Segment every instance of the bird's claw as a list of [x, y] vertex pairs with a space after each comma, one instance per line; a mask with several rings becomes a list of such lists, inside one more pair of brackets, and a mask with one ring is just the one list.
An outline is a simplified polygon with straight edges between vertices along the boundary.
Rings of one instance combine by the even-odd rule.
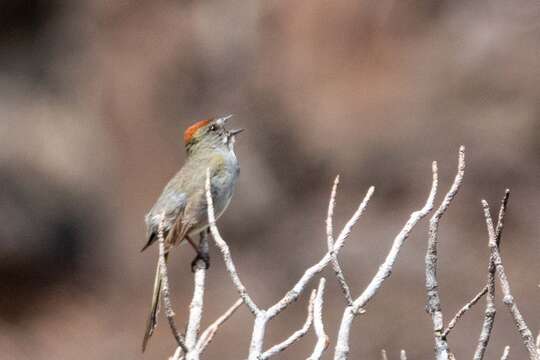
[[191, 266], [192, 272], [195, 272], [199, 266], [199, 261], [202, 261], [204, 264], [204, 270], [208, 270], [210, 266], [210, 259], [208, 253], [204, 252], [198, 252], [196, 257], [195, 257], [191, 263]]

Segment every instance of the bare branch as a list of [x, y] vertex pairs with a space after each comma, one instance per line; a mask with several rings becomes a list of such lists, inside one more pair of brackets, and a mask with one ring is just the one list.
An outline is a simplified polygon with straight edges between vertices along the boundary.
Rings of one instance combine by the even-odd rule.
[[165, 314], [167, 318], [172, 332], [180, 348], [186, 353], [188, 352], [188, 348], [178, 330], [174, 318], [174, 313], [170, 299], [168, 278], [166, 261], [165, 258], [165, 250], [163, 230], [164, 226], [164, 215], [162, 215], [158, 230], [159, 259], [159, 268], [162, 285], [161, 286], [161, 292], [163, 303], [165, 310]]
[[406, 351], [402, 349], [400, 352], [400, 360], [407, 360], [407, 358]]
[[490, 257], [490, 261], [488, 265], [488, 272], [486, 304], [484, 314], [484, 318], [482, 327], [478, 342], [478, 344], [473, 357], [474, 360], [482, 360], [485, 354], [490, 338], [494, 323], [496, 313], [495, 302], [495, 268], [492, 257]]
[[503, 353], [501, 357], [501, 360], [507, 360], [509, 356], [510, 346], [506, 346], [504, 349]]
[[213, 237], [223, 256], [226, 267], [241, 297], [254, 315], [255, 319], [250, 347], [249, 360], [260, 359], [267, 322], [276, 316], [290, 304], [297, 299], [314, 276], [323, 270], [332, 259], [331, 253], [337, 254], [341, 250], [353, 227], [365, 209], [369, 200], [373, 193], [374, 187], [370, 188], [359, 207], [351, 218], [344, 227], [334, 245], [332, 251], [327, 252], [320, 261], [307, 269], [292, 289], [288, 291], [282, 299], [266, 310], [262, 310], [256, 305], [247, 292], [238, 275], [227, 244], [222, 238], [216, 225], [210, 181], [210, 174], [207, 169], [206, 184], [206, 195], [208, 206], [208, 216], [210, 227]]
[[374, 296], [382, 284], [391, 274], [392, 267], [396, 260], [400, 250], [415, 225], [433, 209], [433, 204], [437, 189], [438, 181], [437, 164], [434, 162], [432, 167], [433, 177], [432, 185], [430, 193], [423, 208], [412, 213], [409, 219], [398, 235], [395, 238], [391, 248], [385, 260], [369, 284], [364, 291], [354, 302], [353, 311], [356, 312], [361, 308], [363, 308]]
[[269, 358], [286, 349], [290, 346], [297, 341], [307, 333], [313, 321], [313, 311], [314, 303], [316, 295], [316, 290], [313, 290], [310, 298], [308, 307], [307, 316], [306, 320], [302, 328], [293, 333], [292, 335], [282, 342], [272, 347], [260, 355], [258, 359], [264, 360]]
[[437, 249], [439, 234], [439, 221], [445, 213], [453, 200], [457, 194], [462, 183], [465, 167], [465, 149], [462, 145], [459, 150], [458, 169], [454, 180], [450, 188], [439, 207], [430, 220], [428, 245], [425, 258], [427, 300], [426, 309], [432, 318], [435, 342], [436, 358], [439, 360], [447, 360], [449, 349], [448, 344], [442, 333], [444, 324], [439, 291], [438, 289], [437, 270], [438, 258]]
[[500, 205], [498, 216], [498, 220], [495, 232], [495, 242], [497, 246], [497, 248], [499, 247], [502, 235], [502, 232], [504, 228], [504, 221], [506, 213], [506, 210], [510, 194], [510, 190], [506, 189]]
[[328, 346], [329, 342], [329, 338], [324, 329], [324, 323], [322, 317], [322, 311], [324, 299], [325, 278], [321, 278], [319, 284], [314, 304], [314, 328], [317, 338], [317, 342], [313, 352], [307, 360], [317, 360], [321, 358], [323, 353]]
[[[503, 303], [508, 307], [517, 328], [531, 360], [539, 360], [540, 356], [537, 350], [532, 333], [526, 324], [511, 293], [509, 282], [505, 272], [497, 243], [496, 233], [493, 224], [488, 203], [484, 200], [482, 200], [483, 209], [489, 236], [489, 246], [503, 294]], [[509, 190], [506, 190], [505, 197], [501, 206], [501, 211], [503, 218], [506, 204], [509, 194]]]
[[400, 232], [395, 238], [391, 248], [386, 258], [371, 281], [361, 295], [354, 301], [352, 306], [346, 307], [343, 314], [338, 334], [334, 359], [337, 360], [346, 360], [349, 352], [349, 347], [350, 329], [354, 318], [360, 311], [373, 297], [382, 285], [383, 282], [390, 276], [393, 265], [396, 260], [400, 250], [415, 225], [432, 210], [435, 196], [437, 191], [438, 181], [437, 165], [435, 161], [432, 165], [432, 172], [433, 176], [431, 190], [427, 200], [423, 208], [412, 213], [409, 219]]
[[[310, 280], [327, 266], [333, 257], [329, 251], [319, 262], [308, 268], [292, 289], [288, 291], [286, 295], [279, 301], [267, 310], [267, 314], [270, 319], [276, 316], [282, 311], [291, 303], [297, 299]], [[351, 218], [346, 224], [342, 230], [334, 245], [333, 252], [335, 257], [344, 245], [345, 241], [349, 236], [354, 226], [363, 213], [374, 191], [374, 187], [373, 186], [369, 188], [363, 200]]]
[[[201, 259], [195, 264], [194, 279], [194, 289], [189, 314], [185, 340], [186, 346], [191, 350], [186, 356], [187, 360], [198, 360], [200, 355], [200, 350], [196, 349], [197, 339], [199, 333], [203, 310], [205, 288], [206, 270], [206, 265]], [[199, 251], [202, 253], [208, 254], [208, 238], [206, 232], [202, 232], [199, 244]], [[183, 358], [184, 353], [181, 347], [178, 347], [171, 360], [178, 360]]]
[[207, 328], [202, 334], [199, 339], [197, 343], [196, 348], [199, 353], [203, 352], [213, 339], [216, 333], [219, 329], [222, 324], [230, 318], [243, 303], [243, 299], [238, 299], [230, 308]]
[[[267, 323], [276, 316], [299, 297], [311, 279], [325, 268], [332, 259], [331, 252], [327, 252], [319, 262], [307, 269], [292, 289], [288, 291], [284, 297], [268, 309], [257, 315], [252, 334], [252, 338], [250, 348], [250, 355], [249, 360], [257, 359], [262, 349], [262, 345]], [[371, 187], [356, 211], [344, 227], [334, 245], [333, 250], [335, 255], [341, 250], [353, 227], [364, 211], [374, 191], [374, 187]]]
[[[411, 213], [406, 223], [394, 239], [386, 257], [373, 277], [360, 295], [354, 300], [337, 256], [356, 223], [364, 212], [375, 190], [371, 186], [359, 206], [336, 238], [334, 238], [333, 220], [339, 177], [334, 180], [329, 202], [326, 223], [327, 251], [320, 260], [305, 271], [294, 285], [282, 298], [267, 309], [259, 308], [248, 293], [239, 276], [227, 244], [219, 233], [216, 223], [209, 170], [206, 174], [205, 191], [208, 208], [208, 221], [213, 238], [223, 257], [228, 272], [241, 298], [198, 337], [202, 315], [206, 271], [202, 263], [196, 269], [194, 277], [194, 288], [185, 341], [177, 330], [170, 301], [163, 233], [163, 221], [160, 225], [158, 236], [160, 253], [159, 272], [162, 279], [162, 298], [169, 324], [179, 345], [172, 360], [198, 360], [224, 322], [244, 303], [255, 317], [251, 337], [248, 360], [261, 360], [268, 359], [289, 347], [307, 334], [312, 324], [317, 338], [313, 352], [307, 360], [320, 360], [329, 343], [328, 336], [325, 331], [322, 315], [324, 298], [325, 278], [320, 279], [318, 289], [311, 293], [306, 320], [301, 328], [280, 343], [263, 352], [264, 339], [268, 322], [278, 315], [301, 296], [311, 280], [331, 263], [347, 304], [343, 313], [336, 341], [334, 360], [346, 360], [349, 353], [350, 332], [353, 320], [371, 300], [391, 273], [400, 251], [412, 230], [433, 208], [438, 186], [438, 176], [437, 163], [433, 161], [431, 190], [423, 207]], [[509, 193], [508, 189], [503, 199], [496, 228], [494, 228], [487, 202], [482, 201], [489, 237], [490, 256], [487, 285], [459, 310], [445, 328], [437, 279], [439, 224], [461, 187], [465, 168], [465, 149], [462, 145], [459, 150], [459, 157], [457, 173], [449, 190], [430, 220], [428, 244], [425, 261], [427, 300], [426, 308], [432, 319], [437, 360], [456, 360], [450, 351], [447, 338], [460, 319], [486, 294], [486, 308], [484, 321], [474, 359], [483, 360], [495, 319], [495, 280], [499, 278], [504, 296], [503, 302], [507, 305], [532, 360], [540, 360], [540, 333], [535, 342], [512, 296], [499, 251], [499, 245], [504, 227], [504, 219]], [[500, 359], [508, 359], [510, 347], [506, 346]], [[408, 359], [405, 350], [401, 350], [399, 357], [403, 360]], [[381, 350], [382, 360], [388, 360], [386, 351]], [[207, 248], [207, 239], [201, 239], [201, 247]]]
[[[473, 360], [481, 360], [484, 358], [494, 324], [496, 314], [495, 299], [495, 291], [496, 269], [494, 261], [494, 257], [491, 253], [490, 256], [488, 266], [486, 306], [485, 305], [484, 318], [481, 331], [479, 338], [478, 344], [473, 357]], [[495, 233], [497, 247], [499, 245], [504, 225], [504, 219], [509, 192], [506, 192], [500, 207], [497, 226]]]
[[459, 310], [451, 320], [446, 328], [442, 333], [442, 337], [446, 339], [451, 330], [454, 328], [457, 322], [460, 318], [486, 294], [488, 290], [488, 286], [485, 286], [481, 291], [477, 293], [473, 299], [472, 299]]
[[258, 315], [261, 311], [249, 295], [245, 287], [241, 281], [236, 270], [236, 268], [231, 256], [230, 250], [227, 244], [222, 238], [216, 225], [216, 223], [212, 195], [211, 196], [210, 174], [209, 169], [207, 169], [205, 189], [208, 207], [208, 216], [209, 224], [213, 239], [220, 250], [224, 259], [225, 265], [238, 292], [243, 301], [254, 315]]
[[348, 306], [351, 306], [353, 302], [349, 285], [346, 281], [342, 270], [336, 255], [333, 249], [334, 245], [333, 230], [333, 216], [336, 198], [338, 183], [340, 178], [338, 174], [335, 179], [332, 189], [328, 208], [328, 212], [326, 221], [327, 241], [328, 249], [331, 253], [332, 257], [332, 266], [337, 278], [343, 293]]
[[[195, 347], [200, 329], [204, 302], [205, 283], [206, 275], [206, 264], [201, 260], [195, 265], [194, 280], [194, 290], [192, 300], [190, 305], [189, 318], [186, 333], [185, 341], [188, 348], [192, 349]], [[201, 236], [199, 247], [199, 251], [206, 253], [208, 253], [208, 241], [206, 233], [204, 231]]]

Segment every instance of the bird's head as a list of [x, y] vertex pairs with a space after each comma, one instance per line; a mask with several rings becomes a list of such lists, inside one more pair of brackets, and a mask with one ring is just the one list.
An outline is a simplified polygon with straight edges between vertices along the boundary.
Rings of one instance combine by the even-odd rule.
[[219, 118], [201, 120], [195, 123], [186, 129], [184, 133], [184, 141], [187, 152], [190, 153], [197, 149], [221, 147], [228, 147], [232, 150], [234, 143], [235, 135], [243, 131], [244, 129], [227, 130], [225, 126], [229, 119], [233, 116], [229, 115]]

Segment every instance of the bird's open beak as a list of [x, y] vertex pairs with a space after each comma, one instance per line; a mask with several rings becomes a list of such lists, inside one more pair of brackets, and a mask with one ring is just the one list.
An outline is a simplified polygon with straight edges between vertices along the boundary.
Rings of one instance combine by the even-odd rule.
[[229, 131], [229, 134], [232, 136], [234, 136], [244, 131], [246, 129], [242, 128], [239, 128], [241, 129], [234, 129]]
[[223, 124], [226, 124], [230, 118], [231, 119], [234, 115], [233, 114], [229, 114], [229, 115], [223, 117], [219, 119]]

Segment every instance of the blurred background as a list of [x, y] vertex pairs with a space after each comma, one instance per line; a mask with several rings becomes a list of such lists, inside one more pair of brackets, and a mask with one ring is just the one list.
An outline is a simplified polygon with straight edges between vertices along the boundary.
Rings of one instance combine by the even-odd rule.
[[[513, 191], [501, 250], [516, 298], [533, 332], [540, 328], [540, 62], [540, 2], [532, 0], [435, 1], [431, 0], [331, 1], [55, 1], [35, 0], [0, 2], [0, 326], [1, 359], [164, 359], [174, 351], [175, 343], [163, 318], [144, 356], [139, 351], [150, 302], [157, 247], [140, 254], [145, 238], [143, 216], [185, 159], [182, 131], [197, 119], [234, 113], [234, 125], [247, 128], [235, 146], [243, 169], [233, 202], [219, 223], [247, 287], [260, 306], [272, 305], [325, 250], [325, 212], [334, 175], [342, 174], [335, 219], [336, 232], [346, 222], [370, 185], [376, 185], [375, 196], [340, 256], [354, 295], [358, 295], [373, 275], [410, 212], [422, 207], [429, 190], [431, 160], [439, 160], [442, 197], [455, 175], [459, 144], [467, 145], [468, 166], [462, 190], [441, 223], [440, 280], [443, 310], [448, 318], [484, 285], [488, 260], [487, 237], [479, 199], [486, 198], [495, 209], [507, 186]], [[352, 329], [352, 359], [378, 359], [382, 347], [395, 359], [403, 347], [411, 359], [432, 359], [431, 318], [425, 313], [424, 264], [428, 222], [423, 220], [409, 238], [389, 280]], [[246, 356], [253, 317], [242, 307], [218, 334], [205, 355], [209, 359], [240, 359]], [[211, 322], [235, 301], [237, 296], [213, 247], [203, 326]], [[173, 301], [180, 326], [185, 323], [191, 292], [191, 248], [174, 251], [170, 267]], [[505, 345], [510, 345], [513, 360], [527, 357], [511, 319], [499, 298], [497, 318], [487, 358], [499, 357]], [[471, 358], [480, 331], [484, 300], [455, 327], [449, 343], [458, 358]], [[279, 341], [304, 323], [306, 295], [269, 325], [267, 346]], [[332, 347], [345, 303], [331, 271], [324, 271], [328, 279], [324, 316]], [[305, 359], [315, 341], [312, 333], [277, 358]]]

